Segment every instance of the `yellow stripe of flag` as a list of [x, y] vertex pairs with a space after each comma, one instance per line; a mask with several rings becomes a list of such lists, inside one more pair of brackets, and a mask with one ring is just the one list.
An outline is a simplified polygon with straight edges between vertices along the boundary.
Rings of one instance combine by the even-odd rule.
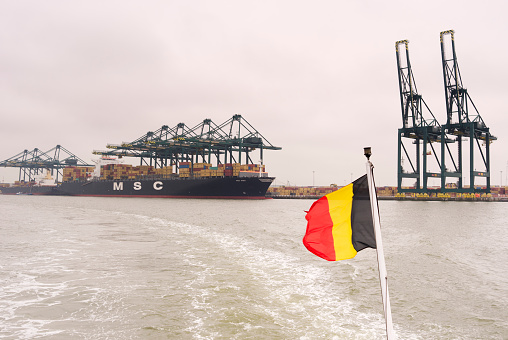
[[356, 256], [357, 252], [354, 248], [352, 242], [351, 216], [353, 197], [353, 185], [352, 183], [340, 189], [327, 195], [326, 194], [329, 204], [330, 214], [333, 224], [332, 232], [336, 257], [336, 260], [343, 260], [352, 258]]

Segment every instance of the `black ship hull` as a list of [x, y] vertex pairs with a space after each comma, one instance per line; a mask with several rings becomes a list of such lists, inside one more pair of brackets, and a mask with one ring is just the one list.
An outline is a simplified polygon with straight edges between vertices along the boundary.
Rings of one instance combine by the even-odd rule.
[[1, 188], [3, 194], [10, 194], [29, 193], [47, 195], [84, 196], [119, 197], [148, 197], [171, 198], [220, 198], [243, 199], [264, 199], [267, 191], [274, 178], [270, 177], [221, 177], [219, 178], [186, 178], [164, 179], [122, 180], [111, 180], [76, 182], [65, 182], [56, 187], [27, 187], [19, 187]]

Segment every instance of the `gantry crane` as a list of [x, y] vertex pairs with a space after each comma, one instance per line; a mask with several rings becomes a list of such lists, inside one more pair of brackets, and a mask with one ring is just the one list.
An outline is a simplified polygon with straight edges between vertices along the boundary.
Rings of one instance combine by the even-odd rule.
[[165, 125], [153, 132], [149, 132], [133, 141], [128, 143], [114, 144], [107, 144], [107, 151], [94, 150], [93, 153], [99, 155], [136, 157], [140, 159], [140, 163], [158, 168], [176, 165], [180, 162], [188, 161], [195, 163], [201, 161], [211, 163], [214, 156], [217, 164], [224, 163], [242, 163], [242, 154], [246, 163], [255, 163], [251, 157], [251, 152], [259, 148], [260, 155], [259, 160], [263, 163], [263, 150], [280, 150], [281, 148], [273, 145], [265, 138], [240, 115], [236, 114], [224, 123], [217, 125], [210, 118], [191, 128], [182, 122], [171, 128]]
[[56, 182], [62, 176], [61, 169], [68, 166], [95, 166], [93, 165], [87, 164], [81, 159], [65, 148], [57, 144], [56, 146], [45, 152], [37, 148], [30, 150], [26, 150], [1, 162], [0, 163], [0, 167], [15, 167], [20, 169], [19, 174], [19, 181], [29, 182], [35, 179], [36, 176], [40, 174], [45, 170], [50, 171], [52, 176], [56, 171]]
[[[442, 127], [437, 121], [421, 95], [418, 93], [411, 66], [408, 47], [408, 40], [403, 40], [395, 42], [396, 51], [402, 119], [403, 127], [398, 129], [398, 192], [428, 192], [428, 177], [441, 177], [441, 163], [437, 153], [441, 149], [435, 148], [433, 143], [439, 143], [445, 140]], [[428, 171], [427, 156], [433, 155], [439, 171], [435, 172]], [[403, 187], [403, 179], [415, 179], [415, 185]], [[414, 146], [414, 153], [408, 150], [404, 143], [405, 139], [411, 141]], [[404, 169], [403, 161], [405, 159], [409, 164], [408, 170]]]
[[[456, 56], [454, 36], [454, 30], [440, 32], [441, 52], [447, 116], [447, 121], [443, 127], [447, 134], [455, 139], [457, 147], [456, 158], [450, 157], [453, 168], [450, 172], [445, 166], [446, 158], [442, 148], [442, 158], [443, 172], [441, 178], [441, 186], [446, 189], [446, 177], [458, 177], [457, 188], [451, 188], [447, 191], [468, 192], [490, 192], [490, 143], [498, 138], [490, 133], [479, 112], [469, 95], [468, 91], [464, 88]], [[465, 172], [463, 165], [463, 154], [469, 154], [469, 189], [464, 186], [463, 179]], [[486, 185], [485, 189], [475, 188], [475, 179], [478, 177], [486, 178]], [[480, 154], [482, 170], [475, 169], [475, 149]], [[469, 138], [469, 152], [463, 148], [464, 138]]]

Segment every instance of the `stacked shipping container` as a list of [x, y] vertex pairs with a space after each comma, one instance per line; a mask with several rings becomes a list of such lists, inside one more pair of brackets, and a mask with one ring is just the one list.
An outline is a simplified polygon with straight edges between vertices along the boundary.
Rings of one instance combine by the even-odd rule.
[[101, 178], [104, 179], [129, 179], [131, 175], [132, 177], [133, 172], [132, 169], [132, 165], [122, 164], [110, 164], [108, 165], [104, 165], [101, 169]]
[[[233, 163], [219, 164], [216, 168], [209, 163], [202, 163], [180, 162], [178, 168], [178, 177], [185, 178], [192, 177], [202, 178], [219, 177], [248, 176], [249, 173], [255, 174], [261, 171], [264, 172], [265, 167], [253, 164], [248, 164], [242, 165], [238, 163]], [[140, 177], [151, 176], [161, 177], [165, 178], [173, 176], [173, 167], [171, 166], [156, 169], [152, 166], [143, 165], [139, 166], [134, 166], [126, 164], [109, 164], [101, 166], [100, 179], [105, 180], [116, 180], [129, 179], [133, 180]], [[63, 182], [84, 180], [92, 176], [94, 169], [93, 167], [65, 167], [63, 173]]]
[[[242, 165], [238, 163], [230, 163], [220, 164], [216, 167], [214, 167], [209, 163], [196, 163], [192, 164], [189, 162], [181, 162], [179, 165], [179, 177], [190, 177], [192, 173], [194, 177], [202, 178], [219, 177], [235, 177], [240, 176], [241, 171], [259, 172], [260, 168], [259, 165], [251, 164], [246, 164]], [[261, 167], [262, 171], [264, 172], [264, 166]]]
[[84, 180], [90, 177], [94, 171], [94, 167], [86, 167], [70, 166], [72, 167], [67, 167], [63, 169], [63, 176], [62, 180], [65, 182], [74, 181]]
[[328, 187], [308, 187], [288, 186], [269, 187], [268, 192], [271, 196], [307, 196], [320, 197], [330, 193], [338, 189], [338, 186], [332, 185]]

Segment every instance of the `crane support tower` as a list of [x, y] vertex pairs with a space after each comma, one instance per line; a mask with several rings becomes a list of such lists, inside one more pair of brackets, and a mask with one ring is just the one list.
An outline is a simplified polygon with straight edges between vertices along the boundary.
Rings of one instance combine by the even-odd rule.
[[[398, 192], [414, 192], [425, 193], [429, 191], [428, 178], [441, 178], [441, 163], [437, 152], [442, 152], [441, 148], [433, 146], [436, 143], [440, 143], [445, 140], [443, 130], [421, 95], [418, 93], [409, 58], [408, 40], [402, 40], [395, 43], [397, 61], [399, 85], [403, 127], [398, 129]], [[403, 179], [414, 181], [412, 185], [404, 186]], [[434, 163], [433, 171], [429, 170], [430, 161]], [[404, 169], [404, 165], [408, 166], [408, 170]], [[405, 159], [408, 164], [403, 164]]]
[[[444, 191], [469, 192], [490, 192], [490, 144], [497, 138], [491, 134], [467, 90], [463, 85], [456, 55], [454, 34], [453, 30], [440, 32], [440, 38], [447, 121], [443, 127], [447, 135], [454, 139], [456, 143], [456, 157], [450, 157], [449, 162], [442, 151], [442, 158], [443, 170], [441, 178], [441, 185]], [[469, 186], [466, 186], [463, 179], [466, 172], [463, 156], [469, 154]], [[447, 177], [457, 177], [456, 187], [448, 187], [446, 181]], [[482, 187], [475, 184], [475, 178], [485, 178], [486, 184]], [[469, 138], [469, 151], [462, 146]], [[447, 170], [446, 165], [451, 162], [453, 170]], [[474, 166], [478, 164], [481, 168], [477, 170]], [[477, 161], [475, 155], [479, 156]]]

